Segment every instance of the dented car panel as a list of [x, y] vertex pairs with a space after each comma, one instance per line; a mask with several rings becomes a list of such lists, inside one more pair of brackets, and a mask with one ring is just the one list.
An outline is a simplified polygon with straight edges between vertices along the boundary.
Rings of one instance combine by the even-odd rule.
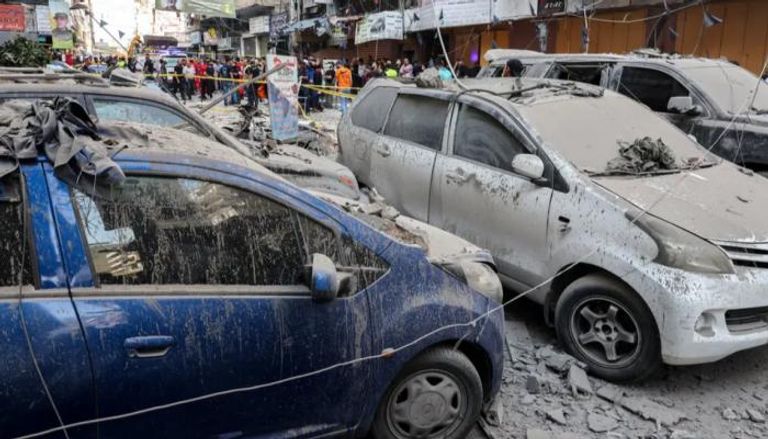
[[[122, 150], [116, 157], [128, 180], [117, 188], [70, 187], [56, 178], [48, 164], [35, 164], [36, 180], [28, 173], [28, 191], [47, 196], [29, 198], [39, 274], [49, 276], [37, 280], [29, 300], [53, 310], [55, 300], [67, 309], [38, 317], [30, 326], [37, 353], [66, 352], [61, 336], [90, 353], [87, 370], [77, 355], [60, 362], [52, 354], [43, 365], [46, 378], [51, 377], [53, 360], [57, 375], [81, 373], [81, 380], [67, 379], [70, 388], [52, 393], [58, 403], [67, 405], [67, 395], [79, 399], [64, 410], [64, 423], [110, 416], [181, 401], [180, 405], [99, 424], [99, 437], [135, 437], [139, 435], [203, 437], [216, 436], [291, 437], [366, 435], [383, 394], [405, 364], [429, 347], [445, 344], [467, 350], [483, 378], [485, 403], [492, 402], [501, 384], [504, 345], [502, 311], [481, 317], [499, 304], [432, 262], [423, 248], [403, 244], [276, 176], [253, 161], [209, 141], [203, 149], [193, 145], [146, 145]], [[332, 300], [319, 303], [301, 280], [305, 262], [288, 266], [276, 263], [292, 256], [301, 260], [310, 252], [321, 252], [332, 258], [345, 278], [344, 294]], [[51, 413], [40, 413], [45, 423], [6, 418], [1, 430], [25, 434], [56, 425]], [[316, 375], [280, 383], [284, 379], [402, 347], [392, 355], [333, 368]], [[280, 281], [281, 285], [230, 283], [239, 276], [251, 276], [251, 270]], [[74, 319], [65, 331], [45, 320], [68, 315]], [[260, 221], [237, 221], [242, 212], [252, 212]], [[230, 255], [227, 248], [250, 249]], [[248, 389], [271, 381], [279, 384]], [[182, 400], [215, 394], [193, 402]], [[52, 380], [56, 390], [63, 381]]]
[[[528, 80], [479, 79], [462, 81], [472, 92], [459, 93], [452, 114], [448, 151], [439, 153], [431, 182], [429, 223], [445, 228], [492, 252], [504, 285], [516, 291], [528, 291], [532, 299], [554, 307], [564, 287], [559, 276], [576, 265], [575, 272], [609, 272], [639, 295], [652, 314], [661, 338], [661, 359], [670, 364], [692, 364], [717, 360], [734, 352], [768, 342], [768, 329], [764, 315], [768, 300], [755, 292], [766, 289], [764, 246], [767, 231], [759, 207], [767, 205], [768, 181], [711, 155], [682, 132], [627, 98], [586, 85]], [[519, 154], [536, 154], [544, 164], [543, 178], [536, 181], [505, 168], [506, 162], [482, 163], [460, 150], [458, 117], [463, 108], [474, 105], [502, 125], [518, 141]], [[620, 144], [643, 136], [662, 137], [676, 152], [682, 167], [665, 174], [613, 175], [606, 171], [607, 163], [618, 154]], [[709, 259], [702, 266], [669, 259], [670, 248], [649, 225], [660, 221], [688, 245], [699, 246]], [[357, 150], [373, 145], [375, 134], [368, 131], [356, 131], [348, 115], [339, 126], [341, 150], [358, 158], [364, 155]], [[505, 94], [517, 88], [535, 88], [537, 84], [544, 87], [510, 99]], [[381, 192], [395, 207], [401, 208], [397, 193]], [[376, 86], [394, 86], [394, 81], [380, 81]], [[377, 179], [365, 183], [378, 188]], [[481, 131], [487, 135], [493, 126]]]

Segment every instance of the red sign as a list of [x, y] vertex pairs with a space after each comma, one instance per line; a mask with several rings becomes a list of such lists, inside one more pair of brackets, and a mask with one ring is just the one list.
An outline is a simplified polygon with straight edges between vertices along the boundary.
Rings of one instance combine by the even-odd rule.
[[0, 4], [0, 31], [16, 31], [23, 32], [25, 29], [25, 10], [23, 5], [4, 5]]

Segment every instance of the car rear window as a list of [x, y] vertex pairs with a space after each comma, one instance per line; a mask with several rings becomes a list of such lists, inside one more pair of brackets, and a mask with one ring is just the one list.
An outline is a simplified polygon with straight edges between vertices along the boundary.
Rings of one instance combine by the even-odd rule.
[[441, 150], [444, 128], [449, 106], [447, 101], [416, 95], [400, 95], [393, 107], [385, 131], [386, 135], [403, 139], [426, 147], [435, 150]]
[[395, 98], [397, 90], [392, 87], [381, 87], [375, 89], [364, 97], [355, 107], [351, 116], [353, 124], [359, 127], [367, 129], [375, 132], [379, 132], [383, 126], [387, 114]]

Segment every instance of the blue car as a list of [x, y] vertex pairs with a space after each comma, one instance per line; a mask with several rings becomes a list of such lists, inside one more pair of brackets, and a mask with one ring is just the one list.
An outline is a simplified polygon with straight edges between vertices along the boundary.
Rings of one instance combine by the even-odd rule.
[[0, 238], [4, 252], [0, 274], [0, 437], [91, 438], [213, 438], [296, 437], [463, 438], [493, 401], [501, 384], [504, 340], [498, 278], [484, 262], [430, 258], [422, 247], [405, 244], [331, 203], [311, 195], [223, 145], [182, 133], [188, 144], [121, 148], [112, 155], [126, 177], [121, 185], [107, 186], [79, 177], [73, 184], [60, 178], [45, 155], [24, 161], [0, 180]]

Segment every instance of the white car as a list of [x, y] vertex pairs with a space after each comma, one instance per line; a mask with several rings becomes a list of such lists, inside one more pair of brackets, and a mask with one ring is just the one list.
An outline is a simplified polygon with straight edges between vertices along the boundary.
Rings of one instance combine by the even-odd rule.
[[[366, 87], [339, 126], [340, 158], [366, 186], [375, 187], [387, 200], [406, 215], [455, 233], [492, 252], [504, 286], [518, 292], [532, 290], [529, 297], [545, 305], [563, 345], [596, 375], [613, 380], [641, 379], [653, 373], [661, 363], [680, 365], [709, 362], [768, 342], [768, 180], [716, 157], [663, 118], [622, 95], [590, 85], [570, 82], [490, 78], [463, 81], [467, 88], [425, 89], [387, 79], [377, 80]], [[639, 173], [619, 167], [642, 144], [666, 154], [657, 161], [644, 159]]]

